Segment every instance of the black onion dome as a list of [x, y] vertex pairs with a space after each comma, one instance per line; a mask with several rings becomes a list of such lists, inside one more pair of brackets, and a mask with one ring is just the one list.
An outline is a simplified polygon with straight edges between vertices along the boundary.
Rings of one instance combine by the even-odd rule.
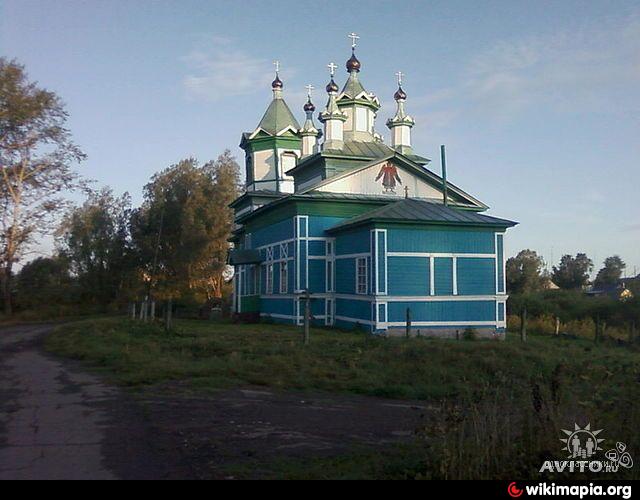
[[282, 89], [283, 87], [283, 83], [279, 78], [278, 74], [276, 74], [276, 78], [273, 80], [272, 85], [272, 89]]
[[331, 80], [327, 86], [326, 85], [326, 89], [327, 93], [336, 92], [338, 92], [339, 88], [333, 79], [332, 77]]
[[395, 92], [394, 97], [395, 100], [406, 100], [407, 96], [401, 86], [399, 86], [398, 90]]
[[352, 55], [350, 59], [346, 62], [346, 69], [350, 72], [354, 71], [359, 72], [361, 67], [361, 65], [360, 61], [356, 58], [355, 53], [352, 49]]
[[308, 100], [306, 104], [305, 102], [304, 108], [303, 108], [305, 112], [313, 112], [315, 111], [315, 107], [311, 100]]

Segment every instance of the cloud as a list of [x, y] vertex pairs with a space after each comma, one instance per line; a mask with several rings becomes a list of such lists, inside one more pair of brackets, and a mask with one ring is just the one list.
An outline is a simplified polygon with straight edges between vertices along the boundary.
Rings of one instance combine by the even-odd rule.
[[488, 119], [509, 120], [520, 113], [542, 105], [550, 106], [560, 111], [628, 112], [629, 102], [623, 102], [619, 95], [638, 93], [640, 78], [640, 15], [633, 15], [624, 19], [612, 20], [601, 20], [597, 27], [590, 26], [568, 32], [558, 32], [550, 35], [524, 38], [501, 42], [473, 57], [462, 71], [457, 83], [448, 89], [439, 90], [415, 100], [420, 105], [434, 109], [440, 107], [482, 114]]
[[[268, 88], [269, 83], [273, 78], [273, 69], [272, 62], [266, 59], [252, 56], [235, 45], [232, 39], [214, 36], [206, 38], [183, 59], [189, 69], [189, 73], [183, 78], [183, 84], [188, 96], [194, 99], [212, 101], [235, 96], [250, 94]], [[290, 70], [283, 75], [291, 74]]]

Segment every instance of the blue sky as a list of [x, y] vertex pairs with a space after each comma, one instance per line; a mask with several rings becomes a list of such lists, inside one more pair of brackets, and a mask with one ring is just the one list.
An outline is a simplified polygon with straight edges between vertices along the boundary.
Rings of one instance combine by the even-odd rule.
[[[510, 254], [527, 247], [538, 250], [552, 264], [564, 253], [587, 252], [598, 268], [605, 257], [618, 252], [630, 267], [640, 271], [640, 8], [638, 1], [424, 1], [366, 2], [142, 1], [0, 0], [0, 54], [25, 63], [32, 78], [62, 96], [67, 104], [73, 136], [89, 155], [80, 171], [119, 192], [129, 191], [137, 204], [141, 199], [142, 187], [153, 173], [191, 154], [205, 162], [229, 147], [238, 157], [240, 133], [255, 128], [269, 101], [273, 59], [281, 60], [286, 99], [301, 119], [305, 84], [322, 89], [327, 81], [326, 63], [339, 63], [338, 84], [345, 80], [344, 61], [349, 57], [349, 31], [360, 33], [358, 56], [362, 64], [362, 82], [383, 101], [376, 128], [388, 137], [384, 122], [393, 112], [394, 73], [401, 69], [406, 75], [407, 107], [417, 120], [412, 139], [417, 152], [434, 159], [431, 167], [439, 172], [438, 145], [447, 144], [449, 179], [493, 207], [489, 213], [521, 221], [508, 237]], [[318, 90], [315, 103], [323, 105], [325, 96]]]

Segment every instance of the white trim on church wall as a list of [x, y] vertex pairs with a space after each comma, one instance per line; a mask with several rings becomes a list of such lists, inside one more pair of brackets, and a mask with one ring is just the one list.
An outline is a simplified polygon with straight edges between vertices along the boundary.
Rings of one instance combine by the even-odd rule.
[[457, 258], [464, 258], [495, 259], [497, 254], [465, 253], [446, 253], [424, 252], [388, 252], [388, 257], [413, 257], [436, 258], [440, 257]]

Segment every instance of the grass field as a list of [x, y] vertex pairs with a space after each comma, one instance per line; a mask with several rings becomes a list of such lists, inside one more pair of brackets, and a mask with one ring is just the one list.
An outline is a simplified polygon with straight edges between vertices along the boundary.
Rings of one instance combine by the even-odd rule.
[[429, 401], [441, 408], [436, 419], [416, 432], [416, 448], [390, 450], [383, 464], [372, 451], [361, 451], [339, 459], [311, 461], [302, 470], [286, 463], [273, 469], [276, 476], [304, 477], [316, 469], [334, 477], [364, 476], [363, 466], [377, 477], [422, 476], [412, 466], [427, 454], [436, 460], [431, 477], [496, 477], [499, 471], [513, 474], [557, 452], [561, 428], [572, 427], [574, 422], [588, 423], [611, 431], [632, 450], [640, 450], [637, 428], [640, 424], [640, 353], [637, 347], [609, 342], [598, 344], [582, 339], [530, 335], [528, 343], [521, 343], [515, 335], [508, 335], [506, 341], [462, 341], [419, 338], [369, 338], [365, 334], [312, 329], [310, 346], [303, 346], [299, 328], [277, 325], [237, 325], [196, 321], [178, 321], [174, 332], [166, 333], [160, 327], [119, 319], [99, 319], [62, 326], [47, 339], [47, 348], [55, 353], [86, 362], [118, 384], [135, 388], [173, 380], [188, 381], [196, 390], [218, 389], [242, 385], [265, 386], [282, 390], [316, 390]]

